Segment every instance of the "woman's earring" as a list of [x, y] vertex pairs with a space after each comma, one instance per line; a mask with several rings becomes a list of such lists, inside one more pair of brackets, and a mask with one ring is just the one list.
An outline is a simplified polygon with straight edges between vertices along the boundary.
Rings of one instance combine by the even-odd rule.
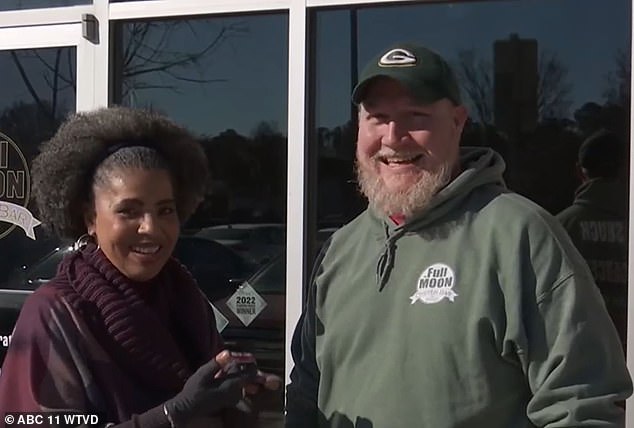
[[[93, 235], [86, 233], [82, 235], [75, 241], [75, 242], [73, 246], [75, 251], [79, 251], [83, 249], [88, 245], [91, 244], [95, 245], [96, 241]], [[99, 248], [98, 244], [97, 246], [97, 250]]]

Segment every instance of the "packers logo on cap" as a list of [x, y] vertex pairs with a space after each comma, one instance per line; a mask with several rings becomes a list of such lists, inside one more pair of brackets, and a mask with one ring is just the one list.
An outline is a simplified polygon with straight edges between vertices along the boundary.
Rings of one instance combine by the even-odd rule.
[[382, 56], [377, 64], [382, 67], [403, 66], [412, 66], [417, 63], [417, 59], [415, 55], [411, 52], [405, 49], [401, 48], [397, 48], [389, 51]]

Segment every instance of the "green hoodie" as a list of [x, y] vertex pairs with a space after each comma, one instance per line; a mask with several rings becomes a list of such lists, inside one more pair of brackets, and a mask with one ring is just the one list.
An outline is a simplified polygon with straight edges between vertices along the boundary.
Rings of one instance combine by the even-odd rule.
[[611, 317], [619, 333], [624, 348], [626, 343], [627, 318], [628, 236], [628, 195], [626, 183], [616, 179], [597, 178], [587, 181], [578, 188], [572, 205], [556, 216], [565, 227], [574, 243], [588, 264], [604, 299]]
[[335, 234], [321, 255], [314, 272], [308, 302], [294, 335], [292, 350], [295, 362], [287, 395], [287, 427], [356, 427], [491, 428], [617, 426], [623, 422], [623, 412], [615, 403], [631, 394], [631, 382], [617, 338], [588, 269], [559, 224], [540, 207], [505, 189], [501, 177], [505, 163], [490, 149], [463, 149], [461, 156], [463, 173], [437, 194], [426, 211], [399, 227], [367, 210]]

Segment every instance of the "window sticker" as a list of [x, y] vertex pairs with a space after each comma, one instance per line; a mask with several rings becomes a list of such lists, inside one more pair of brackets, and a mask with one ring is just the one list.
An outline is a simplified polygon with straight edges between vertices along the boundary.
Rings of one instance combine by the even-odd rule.
[[4, 238], [16, 228], [20, 227], [28, 238], [36, 240], [34, 228], [41, 224], [27, 208], [30, 196], [30, 175], [28, 165], [23, 154], [15, 142], [6, 135], [0, 132], [0, 239]]
[[227, 300], [227, 305], [246, 327], [261, 313], [261, 311], [268, 305], [265, 301], [247, 281]]

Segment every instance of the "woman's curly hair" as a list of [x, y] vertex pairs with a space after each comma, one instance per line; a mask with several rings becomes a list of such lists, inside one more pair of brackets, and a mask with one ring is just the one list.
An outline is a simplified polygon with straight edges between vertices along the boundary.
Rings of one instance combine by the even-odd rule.
[[204, 196], [208, 175], [208, 165], [204, 151], [194, 136], [185, 129], [157, 113], [145, 110], [122, 107], [112, 107], [73, 114], [62, 124], [54, 136], [40, 146], [40, 152], [32, 162], [33, 196], [38, 207], [42, 223], [60, 237], [75, 239], [87, 232], [83, 214], [92, 202], [95, 173], [102, 162], [114, 154], [122, 147], [138, 146], [153, 149], [167, 166], [172, 177], [178, 214], [182, 224], [192, 214]]

